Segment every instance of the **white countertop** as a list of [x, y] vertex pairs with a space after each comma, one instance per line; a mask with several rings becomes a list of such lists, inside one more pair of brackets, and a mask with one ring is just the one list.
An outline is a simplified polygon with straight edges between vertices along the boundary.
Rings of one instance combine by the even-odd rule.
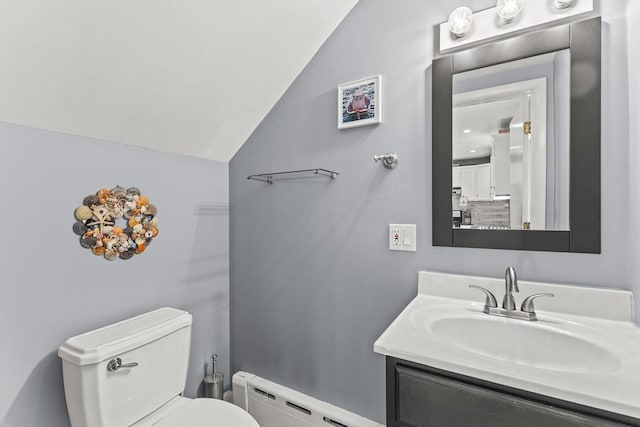
[[[500, 303], [504, 292], [504, 280], [428, 272], [420, 272], [419, 293], [374, 344], [374, 352], [532, 392], [640, 419], [640, 329], [632, 323], [632, 295], [629, 291], [536, 283], [519, 281], [520, 293], [514, 294], [518, 304], [528, 295], [541, 292], [553, 292], [557, 297], [540, 299], [535, 302], [539, 321], [535, 322], [491, 316], [483, 313], [484, 295], [477, 290], [467, 288], [469, 284], [476, 284], [491, 290]], [[516, 353], [520, 346], [545, 353], [545, 332], [553, 332], [555, 337], [579, 344], [588, 344], [585, 349], [603, 349], [602, 365], [593, 363], [600, 354], [586, 351], [568, 355], [548, 352], [559, 359], [557, 366], [549, 359], [539, 366], [528, 365], [509, 353], [504, 357], [469, 350], [459, 338], [465, 331], [457, 331], [458, 341], [450, 340], [435, 332], [432, 326], [440, 319], [462, 319], [470, 325], [482, 324], [499, 329], [505, 327], [516, 332], [516, 340], [500, 347]], [[538, 342], [519, 342], [517, 333], [521, 328], [523, 340], [533, 336]], [[474, 337], [469, 336], [470, 347]]]

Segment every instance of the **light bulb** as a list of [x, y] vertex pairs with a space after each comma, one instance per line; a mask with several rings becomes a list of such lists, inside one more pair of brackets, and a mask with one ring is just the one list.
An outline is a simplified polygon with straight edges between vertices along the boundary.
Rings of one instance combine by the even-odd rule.
[[509, 22], [521, 13], [523, 5], [523, 0], [498, 0], [496, 7], [496, 11], [499, 17], [504, 21]]
[[458, 38], [462, 37], [468, 33], [471, 27], [472, 23], [472, 11], [467, 7], [458, 7], [451, 13], [448, 20], [449, 30], [454, 36]]

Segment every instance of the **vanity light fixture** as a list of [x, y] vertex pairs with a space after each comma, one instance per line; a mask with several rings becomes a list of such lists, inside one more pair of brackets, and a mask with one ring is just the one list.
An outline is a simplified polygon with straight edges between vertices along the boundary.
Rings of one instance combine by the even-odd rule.
[[567, 8], [572, 7], [575, 1], [576, 0], [553, 0], [553, 6], [557, 9], [563, 9]]
[[476, 150], [474, 149], [472, 149], [468, 152], [471, 153], [476, 153]]
[[498, 0], [496, 6], [496, 12], [499, 17], [505, 22], [510, 22], [515, 18], [522, 12], [523, 4], [523, 0]]
[[460, 38], [468, 34], [471, 28], [473, 20], [472, 17], [472, 11], [467, 7], [457, 7], [450, 15], [448, 21], [449, 30], [452, 35], [456, 38]]
[[471, 133], [471, 129], [464, 129], [463, 132], [465, 134]]
[[[452, 12], [448, 19], [439, 24], [439, 49], [442, 54], [464, 49], [487, 42], [493, 42], [511, 37], [524, 32], [539, 30], [560, 24], [571, 19], [585, 18], [594, 13], [594, 4], [599, 2], [596, 0], [493, 0], [493, 7], [473, 12], [470, 17], [473, 23], [469, 31], [462, 37], [455, 36], [454, 23], [456, 14]], [[469, 0], [468, 4], [474, 3]], [[455, 6], [450, 9], [455, 10]]]

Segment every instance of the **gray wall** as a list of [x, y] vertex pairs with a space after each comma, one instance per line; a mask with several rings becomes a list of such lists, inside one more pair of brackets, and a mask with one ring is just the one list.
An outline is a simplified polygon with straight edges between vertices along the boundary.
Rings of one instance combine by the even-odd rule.
[[[368, 0], [359, 2], [230, 163], [231, 253], [231, 340], [233, 368], [247, 370], [381, 422], [384, 418], [384, 358], [372, 352], [373, 342], [417, 292], [417, 272], [423, 269], [500, 277], [508, 265], [514, 265], [523, 279], [592, 285], [640, 290], [631, 269], [639, 246], [626, 227], [631, 207], [637, 206], [638, 191], [631, 192], [629, 176], [637, 170], [637, 164], [628, 162], [630, 152], [629, 129], [638, 123], [638, 116], [628, 117], [629, 77], [627, 73], [628, 51], [636, 59], [639, 53], [628, 48], [624, 1], [603, 1], [603, 51], [602, 255], [593, 255], [431, 247], [431, 61], [433, 57], [433, 29], [456, 6], [470, 3], [475, 10], [493, 6], [495, 2]], [[336, 85], [376, 74], [383, 74], [383, 124], [340, 131], [336, 129]], [[341, 173], [335, 181], [315, 179], [278, 182], [272, 185], [244, 180], [243, 175], [313, 167], [329, 168]], [[388, 223], [417, 223], [418, 247], [415, 253], [391, 252], [387, 249]], [[390, 171], [373, 162], [372, 155], [395, 150], [401, 158], [397, 169]]]
[[[69, 425], [63, 390], [61, 363], [56, 353], [58, 346], [69, 337], [162, 306], [172, 306], [190, 311], [194, 316], [191, 363], [186, 391], [187, 396], [196, 396], [202, 378], [203, 364], [212, 352], [217, 351], [228, 375], [229, 352], [228, 297], [228, 164], [196, 159], [35, 129], [0, 123], [0, 198], [2, 205], [0, 220], [4, 229], [0, 251], [0, 426], [5, 427], [61, 427]], [[159, 234], [146, 251], [130, 260], [109, 262], [81, 247], [71, 228], [74, 221], [73, 212], [85, 196], [104, 187], [119, 185], [139, 187], [158, 208]]]

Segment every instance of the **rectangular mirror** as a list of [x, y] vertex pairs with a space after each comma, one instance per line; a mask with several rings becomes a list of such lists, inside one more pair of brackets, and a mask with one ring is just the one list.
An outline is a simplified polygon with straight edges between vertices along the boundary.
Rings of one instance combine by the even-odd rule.
[[433, 63], [433, 242], [436, 246], [451, 246], [600, 253], [600, 18], [594, 18], [521, 36], [436, 59]]
[[452, 104], [452, 227], [465, 228], [492, 230], [569, 230], [569, 173], [570, 51], [566, 49], [453, 75]]

